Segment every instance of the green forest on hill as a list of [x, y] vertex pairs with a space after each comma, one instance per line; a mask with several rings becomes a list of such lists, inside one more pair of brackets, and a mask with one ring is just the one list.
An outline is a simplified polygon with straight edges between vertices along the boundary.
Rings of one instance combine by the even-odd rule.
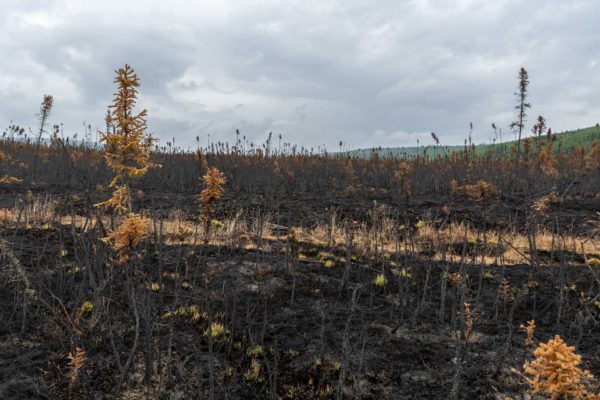
[[[426, 152], [430, 156], [434, 157], [447, 155], [464, 150], [466, 145], [456, 145], [444, 146], [443, 144], [437, 145], [432, 137], [432, 144], [407, 147], [395, 147], [363, 149], [352, 150], [344, 153], [361, 158], [369, 158], [376, 154], [378, 157], [389, 157], [407, 159], [413, 158]], [[574, 148], [588, 148], [594, 140], [600, 140], [600, 127], [597, 123], [595, 126], [557, 133], [552, 136], [554, 153], [567, 152]], [[517, 142], [514, 140], [501, 143], [485, 144], [474, 145], [476, 153], [480, 155], [508, 155], [512, 146], [516, 146]], [[532, 135], [530, 137], [534, 145], [538, 141], [538, 137]], [[542, 136], [539, 140], [546, 142], [548, 137]]]

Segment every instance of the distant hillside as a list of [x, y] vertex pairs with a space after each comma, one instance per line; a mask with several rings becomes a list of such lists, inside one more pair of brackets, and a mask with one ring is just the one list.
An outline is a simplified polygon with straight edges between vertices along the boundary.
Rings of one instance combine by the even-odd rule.
[[[362, 149], [353, 150], [343, 153], [362, 158], [370, 158], [374, 153], [381, 157], [393, 157], [407, 159], [420, 155], [427, 149], [427, 153], [431, 156], [442, 155], [464, 150], [465, 145], [443, 146], [444, 145], [436, 146], [432, 139], [431, 144], [421, 146], [384, 148]], [[591, 127], [584, 128], [571, 131], [567, 131], [554, 134], [554, 152], [567, 151], [575, 147], [589, 146], [594, 139], [600, 141], [600, 126], [596, 125]], [[511, 146], [516, 145], [515, 140], [502, 143], [488, 144], [480, 144], [475, 146], [477, 154], [487, 154], [491, 153], [502, 154], [509, 154]], [[535, 140], [531, 135], [527, 135]]]

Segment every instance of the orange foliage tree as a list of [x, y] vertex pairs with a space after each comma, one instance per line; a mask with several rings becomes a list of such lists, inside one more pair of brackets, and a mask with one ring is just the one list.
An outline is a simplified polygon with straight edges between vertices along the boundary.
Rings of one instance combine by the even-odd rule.
[[201, 192], [199, 196], [200, 206], [200, 215], [202, 220], [205, 224], [205, 235], [204, 242], [207, 243], [210, 229], [211, 219], [214, 212], [214, 208], [216, 204], [221, 198], [224, 191], [225, 177], [223, 173], [213, 166], [212, 168], [208, 168], [207, 174], [203, 176], [202, 180], [204, 181], [205, 187]]
[[112, 169], [114, 176], [108, 187], [115, 187], [112, 197], [106, 201], [97, 205], [112, 208], [120, 212], [131, 211], [131, 204], [130, 185], [132, 180], [143, 176], [150, 169], [159, 165], [151, 161], [151, 149], [157, 139], [146, 133], [147, 123], [146, 124], [147, 109], [136, 114], [134, 110], [137, 99], [139, 83], [139, 78], [128, 64], [116, 71], [117, 75], [114, 82], [118, 85], [118, 90], [106, 116], [107, 127], [113, 129], [101, 134], [101, 141], [105, 143], [105, 148], [103, 154], [108, 166]]
[[541, 344], [534, 352], [536, 359], [525, 363], [524, 368], [527, 383], [530, 385], [532, 392], [547, 395], [553, 400], [558, 399], [583, 399], [587, 400], [600, 399], [600, 396], [594, 394], [589, 391], [593, 377], [589, 371], [583, 370], [578, 367], [581, 361], [581, 356], [575, 353], [573, 346], [568, 346], [558, 334], [553, 339]]

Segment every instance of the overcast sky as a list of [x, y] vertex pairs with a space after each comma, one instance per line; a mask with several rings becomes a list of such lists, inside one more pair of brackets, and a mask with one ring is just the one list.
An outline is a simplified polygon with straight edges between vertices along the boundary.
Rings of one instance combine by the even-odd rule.
[[518, 68], [525, 67], [530, 75], [531, 120], [541, 113], [555, 131], [593, 125], [600, 120], [600, 30], [598, 26], [600, 3], [596, 0], [400, 0], [378, 1], [338, 0], [187, 1], [183, 0], [95, 1], [71, 0], [0, 0], [0, 121], [4, 128], [12, 122], [35, 127], [37, 110], [45, 92], [56, 97], [51, 123], [64, 123], [65, 133], [81, 132], [84, 120], [95, 129], [103, 127], [103, 117], [114, 92], [114, 70], [129, 62], [141, 78], [139, 106], [149, 109], [149, 129], [165, 143], [175, 136], [177, 145], [195, 145], [196, 138], [235, 142], [235, 129], [258, 143], [264, 141], [269, 131], [289, 142], [310, 147], [324, 146], [337, 151], [340, 139], [350, 147], [399, 146], [431, 143], [430, 132], [436, 132], [444, 144], [460, 144], [468, 135], [470, 122], [474, 122], [474, 142], [488, 142], [492, 135], [491, 122], [503, 128], [503, 138], [512, 138], [508, 125], [513, 120]]

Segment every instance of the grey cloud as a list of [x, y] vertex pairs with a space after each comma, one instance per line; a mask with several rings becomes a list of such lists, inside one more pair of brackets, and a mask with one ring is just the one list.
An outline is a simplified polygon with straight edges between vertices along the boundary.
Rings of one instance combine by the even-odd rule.
[[14, 61], [0, 64], [0, 122], [12, 120], [31, 125], [43, 93], [51, 91], [57, 98], [54, 120], [64, 122], [67, 130], [78, 130], [83, 119], [101, 127], [105, 108], [113, 94], [113, 70], [125, 63], [133, 64], [142, 79], [140, 105], [149, 109], [151, 130], [165, 142], [176, 136], [178, 145], [195, 146], [196, 137], [233, 142], [237, 128], [251, 140], [263, 141], [269, 131], [283, 135], [284, 140], [310, 147], [326, 145], [335, 150], [341, 140], [356, 147], [414, 145], [417, 137], [428, 141], [427, 132], [436, 131], [445, 144], [460, 144], [468, 134], [468, 122], [475, 123], [474, 140], [483, 142], [489, 138], [491, 121], [507, 130], [512, 117], [517, 70], [523, 65], [530, 71], [532, 115], [543, 114], [555, 130], [595, 124], [600, 102], [592, 89], [600, 84], [600, 35], [594, 17], [600, 9], [596, 1], [515, 1], [434, 0], [373, 2], [353, 0], [337, 1], [262, 1], [210, 3], [174, 0], [166, 7], [160, 1], [98, 3], [85, 7], [82, 3], [65, 0], [49, 2], [8, 0], [0, 29], [0, 57]]

